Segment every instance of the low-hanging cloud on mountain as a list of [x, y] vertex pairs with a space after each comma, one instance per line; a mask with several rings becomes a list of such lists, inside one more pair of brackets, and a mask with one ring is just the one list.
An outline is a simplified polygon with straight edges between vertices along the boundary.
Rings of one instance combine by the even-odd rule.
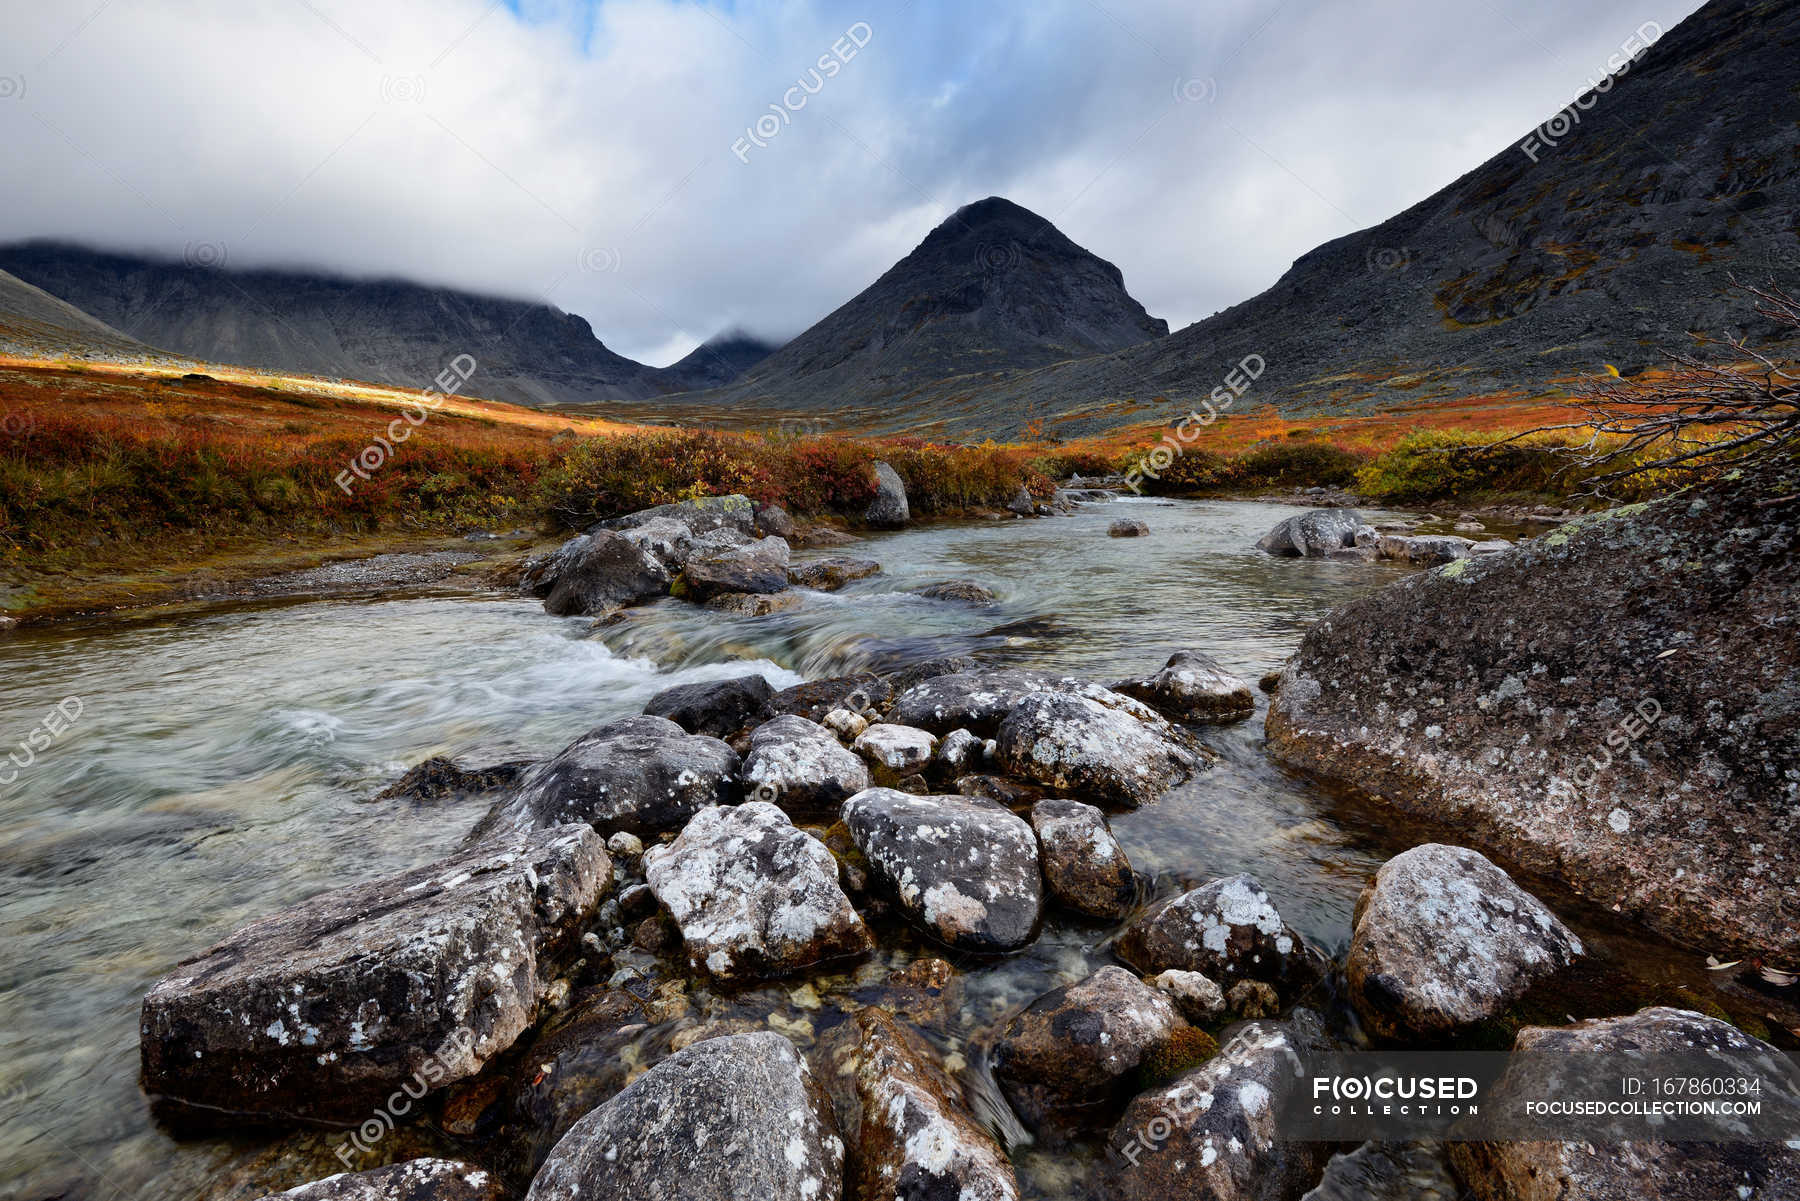
[[0, 135], [8, 149], [0, 238], [58, 237], [233, 266], [298, 265], [540, 298], [587, 317], [613, 350], [662, 364], [727, 326], [791, 336], [858, 292], [961, 204], [996, 193], [1029, 207], [1123, 270], [1131, 293], [1177, 328], [1260, 291], [1311, 246], [1383, 220], [1524, 135], [1581, 91], [1646, 21], [1673, 28], [1693, 0], [1482, 0], [1455, 6], [1408, 0], [1350, 6], [1305, 0], [1083, 0], [1051, 5], [661, 0], [511, 4], [485, 0], [152, 0], [74, 5], [0, 0]]

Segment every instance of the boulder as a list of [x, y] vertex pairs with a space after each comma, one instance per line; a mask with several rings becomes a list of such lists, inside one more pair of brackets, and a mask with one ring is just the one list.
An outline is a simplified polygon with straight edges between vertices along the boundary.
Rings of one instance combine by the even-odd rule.
[[644, 714], [669, 719], [688, 733], [728, 740], [766, 720], [775, 690], [762, 675], [751, 674], [730, 679], [674, 686], [657, 693], [644, 707]]
[[1425, 1141], [1403, 1142], [1370, 1142], [1332, 1156], [1317, 1187], [1307, 1192], [1299, 1201], [1460, 1201], [1467, 1196], [1452, 1175], [1443, 1144]]
[[1504, 1013], [1535, 984], [1553, 976], [1583, 954], [1582, 942], [1550, 911], [1477, 851], [1426, 843], [1385, 862], [1358, 901], [1345, 973], [1351, 998], [1362, 1020], [1375, 1034], [1390, 1038], [1443, 1036]]
[[1154, 800], [1204, 767], [1206, 761], [1159, 718], [1152, 722], [1085, 696], [1067, 693], [1037, 693], [1026, 697], [1011, 709], [996, 734], [996, 757], [1007, 772], [1053, 789], [1072, 791], [1113, 803], [1136, 807]]
[[788, 588], [789, 546], [783, 538], [769, 537], [748, 544], [718, 551], [696, 552], [688, 560], [681, 576], [683, 592], [691, 599], [702, 601], [727, 593], [758, 594], [778, 593]]
[[1111, 523], [1108, 530], [1109, 537], [1118, 538], [1131, 538], [1149, 536], [1150, 530], [1146, 523], [1133, 519], [1118, 519]]
[[684, 1201], [839, 1201], [844, 1148], [825, 1098], [793, 1044], [776, 1032], [731, 1034], [697, 1042], [669, 1056], [578, 1122], [554, 1147], [532, 1184], [526, 1201], [572, 1201], [600, 1198], [680, 1198]]
[[1137, 881], [1129, 860], [1109, 828], [1101, 809], [1069, 799], [1043, 799], [1032, 806], [1030, 820], [1038, 841], [1040, 858], [1049, 891], [1062, 904], [1088, 916], [1116, 921], [1128, 915], [1137, 900]]
[[[637, 545], [664, 567], [672, 576], [679, 573], [692, 553], [696, 542], [696, 534], [689, 525], [669, 517], [658, 517], [637, 526], [618, 531], [623, 537]], [[731, 530], [731, 537], [742, 542], [748, 542], [747, 536]]]
[[1800, 625], [1790, 620], [1800, 588], [1800, 504], [1747, 478], [1697, 488], [1660, 502], [1578, 520], [1498, 555], [1482, 556], [1409, 577], [1340, 608], [1309, 630], [1287, 668], [1267, 720], [1268, 748], [1283, 763], [1353, 785], [1398, 815], [1456, 830], [1460, 841], [1680, 941], [1725, 957], [1757, 955], [1785, 964], [1800, 960], [1800, 891], [1776, 884], [1800, 874], [1800, 739], [1795, 738], [1794, 664], [1800, 661]]
[[529, 761], [518, 761], [465, 770], [449, 758], [433, 757], [422, 762], [407, 772], [395, 783], [377, 795], [376, 799], [406, 799], [418, 801], [434, 801], [492, 793], [513, 786], [532, 765]]
[[1027, 517], [1035, 515], [1037, 508], [1037, 504], [1028, 487], [1022, 485], [1006, 505], [1007, 510], [1018, 516]]
[[931, 584], [913, 590], [915, 594], [928, 599], [982, 605], [990, 605], [997, 601], [997, 596], [992, 590], [976, 582], [968, 580], [950, 580]]
[[1289, 557], [1323, 557], [1333, 551], [1355, 546], [1357, 530], [1365, 524], [1357, 510], [1342, 508], [1319, 508], [1283, 520], [1257, 543], [1257, 548], [1271, 554]]
[[933, 769], [944, 777], [953, 779], [981, 765], [986, 757], [985, 742], [966, 730], [957, 729], [944, 736], [937, 746], [933, 761]]
[[779, 505], [768, 504], [756, 506], [754, 525], [757, 534], [791, 540], [796, 534], [795, 523], [785, 509]]
[[420, 1158], [363, 1172], [341, 1173], [266, 1197], [262, 1201], [505, 1201], [507, 1194], [496, 1177], [470, 1164], [435, 1158]]
[[887, 715], [891, 721], [917, 727], [942, 735], [963, 727], [984, 738], [994, 737], [1008, 714], [1026, 697], [1041, 692], [1069, 693], [1089, 698], [1159, 724], [1162, 720], [1140, 703], [1084, 680], [1019, 669], [970, 669], [932, 676], [899, 690]]
[[1254, 693], [1247, 681], [1231, 673], [1210, 657], [1194, 652], [1181, 651], [1172, 655], [1162, 669], [1146, 677], [1114, 684], [1113, 691], [1139, 700], [1174, 720], [1197, 723], [1238, 721], [1251, 716], [1255, 709]]
[[1434, 566], [1470, 557], [1473, 544], [1470, 539], [1446, 535], [1383, 535], [1376, 546], [1379, 558], [1400, 561], [1419, 566]]
[[873, 948], [873, 941], [839, 884], [837, 862], [821, 842], [795, 828], [784, 813], [771, 803], [752, 802], [736, 807], [712, 807], [700, 810], [672, 844], [650, 848], [643, 858], [649, 886], [680, 928], [691, 966], [724, 984], [784, 975], [818, 963], [864, 954]]
[[863, 514], [867, 523], [878, 528], [897, 528], [905, 525], [911, 518], [904, 483], [896, 471], [886, 462], [876, 461], [874, 467], [876, 494]]
[[837, 591], [850, 582], [880, 574], [881, 564], [873, 560], [835, 556], [814, 560], [804, 564], [790, 566], [788, 575], [791, 585], [822, 591]]
[[927, 933], [958, 949], [989, 952], [1013, 951], [1035, 938], [1042, 907], [1042, 883], [1035, 837], [1029, 825], [997, 804], [958, 796], [918, 796], [885, 788], [871, 788], [848, 799], [841, 816], [879, 883], [896, 898], [903, 912]]
[[1206, 1198], [1210, 1201], [1293, 1201], [1319, 1181], [1333, 1144], [1290, 1139], [1281, 1126], [1282, 1111], [1306, 1082], [1299, 1069], [1303, 1060], [1326, 1053], [1331, 1049], [1316, 1015], [1301, 1009], [1287, 1023], [1259, 1022], [1242, 1025], [1214, 1058], [1171, 1082], [1140, 1094], [1127, 1108], [1108, 1139], [1107, 1158], [1114, 1171], [1112, 1193], [1121, 1201], [1164, 1201], [1175, 1197]]
[[[1479, 1201], [1645, 1201], [1731, 1201], [1742, 1198], [1758, 1201], [1800, 1196], [1800, 1142], [1790, 1141], [1666, 1142], [1583, 1139], [1575, 1141], [1465, 1141], [1449, 1143], [1451, 1163]], [[1639, 1064], [1655, 1065], [1659, 1056], [1698, 1075], [1697, 1062], [1717, 1063], [1707, 1079], [1758, 1079], [1766, 1113], [1775, 1113], [1777, 1096], [1791, 1115], [1800, 1086], [1791, 1058], [1725, 1023], [1687, 1010], [1654, 1007], [1626, 1017], [1587, 1021], [1565, 1028], [1526, 1027], [1516, 1036], [1514, 1064], [1492, 1089], [1490, 1109], [1547, 1095], [1543, 1073], [1566, 1061], [1585, 1071], [1604, 1057], [1631, 1053]]]
[[750, 736], [750, 749], [743, 763], [742, 778], [746, 799], [771, 802], [800, 819], [836, 817], [843, 801], [870, 786], [869, 772], [862, 758], [844, 747], [827, 727], [795, 715], [784, 715], [757, 727]]
[[747, 496], [733, 494], [692, 499], [645, 509], [601, 522], [597, 528], [621, 531], [636, 529], [660, 521], [679, 523], [697, 537], [724, 529], [747, 537], [755, 531], [756, 505]]
[[798, 608], [804, 603], [800, 593], [790, 590], [785, 592], [763, 594], [730, 592], [716, 594], [705, 601], [705, 607], [711, 610], [746, 617], [761, 617]]
[[1297, 932], [1287, 925], [1261, 884], [1246, 874], [1214, 881], [1161, 903], [1134, 920], [1118, 941], [1117, 955], [1142, 972], [1154, 973], [1172, 969], [1200, 972], [1227, 989], [1240, 980], [1257, 980], [1276, 985], [1289, 997], [1316, 981], [1322, 966]]
[[521, 593], [541, 599], [548, 597], [564, 570], [592, 541], [585, 533], [565, 541], [555, 551], [528, 560], [524, 565], [519, 588]]
[[793, 714], [818, 722], [834, 710], [842, 709], [866, 717], [882, 712], [892, 697], [892, 688], [881, 678], [871, 673], [864, 673], [803, 683], [778, 692], [771, 700], [769, 707], [774, 714]]
[[735, 802], [739, 791], [739, 757], [724, 741], [689, 734], [672, 721], [656, 716], [640, 716], [607, 723], [594, 729], [530, 773], [513, 797], [500, 803], [485, 825], [518, 828], [535, 828], [581, 821], [606, 832], [620, 830], [644, 836], [679, 827], [704, 806]]
[[831, 1058], [831, 1074], [848, 1085], [842, 1125], [851, 1148], [850, 1196], [858, 1201], [932, 1201], [938, 1197], [958, 1201], [1017, 1201], [1019, 1190], [1011, 1163], [994, 1139], [967, 1111], [963, 1091], [924, 1040], [881, 1008], [861, 1009], [848, 1024]]
[[1215, 1020], [1226, 1012], [1227, 1002], [1218, 984], [1199, 972], [1170, 969], [1162, 972], [1146, 981], [1149, 985], [1166, 994], [1174, 1001], [1177, 1007], [1190, 1022], [1200, 1024]]
[[567, 556], [546, 597], [545, 611], [556, 616], [591, 616], [660, 597], [670, 590], [670, 574], [648, 551], [620, 535], [603, 530], [589, 535]]
[[223, 1122], [244, 1114], [294, 1119], [360, 1121], [402, 1085], [432, 1089], [476, 1074], [529, 1028], [537, 1006], [575, 950], [581, 929], [612, 885], [612, 868], [600, 836], [582, 825], [560, 827], [498, 839], [410, 872], [330, 891], [243, 927], [158, 981], [143, 1000], [140, 1028], [143, 1085], [161, 1115], [183, 1122]]
[[939, 739], [926, 731], [901, 725], [878, 723], [867, 726], [856, 738], [854, 748], [874, 762], [902, 775], [919, 772], [930, 760]]
[[1109, 964], [1080, 982], [1047, 992], [1007, 1023], [994, 1045], [991, 1060], [993, 1072], [1015, 1110], [1029, 1125], [1040, 1126], [1052, 1115], [1068, 1111], [1109, 1109], [1134, 1093], [1139, 1068], [1170, 1050], [1179, 1032], [1190, 1029], [1171, 1000], [1124, 969]]

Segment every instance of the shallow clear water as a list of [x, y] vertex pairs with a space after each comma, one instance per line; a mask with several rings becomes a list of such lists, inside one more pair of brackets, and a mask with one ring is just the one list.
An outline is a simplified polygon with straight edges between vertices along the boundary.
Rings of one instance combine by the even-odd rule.
[[[408, 766], [436, 753], [474, 764], [550, 754], [600, 720], [635, 712], [659, 688], [762, 669], [777, 685], [947, 652], [1071, 672], [1106, 682], [1157, 667], [1175, 649], [1203, 650], [1250, 679], [1277, 666], [1321, 613], [1401, 574], [1393, 566], [1275, 559], [1255, 551], [1254, 540], [1293, 509], [1266, 504], [1120, 501], [1052, 520], [963, 523], [879, 536], [840, 552], [880, 559], [886, 573], [773, 617], [738, 620], [667, 600], [600, 632], [516, 598], [434, 597], [264, 605], [113, 626], [30, 633], [0, 644], [0, 756], [14, 749], [60, 700], [81, 698], [81, 718], [0, 796], [0, 1171], [20, 1196], [185, 1197], [231, 1150], [221, 1140], [176, 1143], [151, 1126], [137, 1084], [137, 1008], [145, 990], [178, 961], [244, 921], [324, 889], [420, 864], [453, 848], [481, 808], [371, 800]], [[1333, 821], [1322, 793], [1263, 758], [1261, 717], [1203, 733], [1221, 763], [1157, 804], [1114, 820], [1133, 862], [1164, 890], [1241, 870], [1258, 875], [1296, 926], [1330, 952], [1345, 946], [1354, 896], [1382, 856], [1367, 834]], [[969, 968], [970, 1013], [992, 1015], [1101, 961], [1107, 929], [1050, 920], [1038, 944], [1006, 962]], [[903, 590], [946, 578], [976, 579], [1001, 595], [993, 610], [921, 599]], [[1150, 524], [1150, 538], [1108, 539], [1105, 527], [1126, 513]], [[1058, 1166], [1023, 1161], [1028, 1188], [1054, 1188]]]

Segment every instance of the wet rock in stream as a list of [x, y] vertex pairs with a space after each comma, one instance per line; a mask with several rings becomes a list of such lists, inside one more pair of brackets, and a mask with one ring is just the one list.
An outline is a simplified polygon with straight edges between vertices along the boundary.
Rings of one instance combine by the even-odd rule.
[[1325, 963], [1283, 919], [1266, 890], [1250, 876], [1240, 875], [1212, 882], [1158, 904], [1134, 920], [1120, 938], [1116, 952], [1124, 960], [1147, 974], [1173, 969], [1199, 972], [1226, 988], [1244, 980], [1267, 982], [1291, 997], [1312, 984], [1320, 975]]
[[1103, 813], [1096, 807], [1072, 800], [1051, 798], [1038, 801], [1030, 810], [1030, 821], [1037, 836], [1046, 883], [1052, 896], [1064, 905], [1090, 917], [1111, 920], [1123, 919], [1137, 902], [1137, 880], [1127, 856], [1108, 827]]
[[764, 723], [752, 731], [742, 771], [743, 786], [746, 798], [771, 802], [798, 819], [835, 818], [844, 800], [870, 786], [869, 771], [862, 758], [842, 745], [828, 728], [796, 715], [786, 715]]
[[662, 717], [674, 722], [687, 732], [728, 741], [766, 720], [770, 712], [769, 703], [776, 692], [765, 678], [757, 673], [731, 679], [675, 686], [660, 691], [645, 704], [645, 715]]
[[498, 1179], [488, 1172], [468, 1164], [439, 1159], [417, 1159], [364, 1172], [342, 1173], [266, 1197], [263, 1201], [505, 1201], [506, 1196]]

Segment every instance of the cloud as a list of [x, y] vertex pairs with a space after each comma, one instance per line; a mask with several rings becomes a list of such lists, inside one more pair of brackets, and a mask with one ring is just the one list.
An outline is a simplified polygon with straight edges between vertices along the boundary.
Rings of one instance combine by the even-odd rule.
[[[1352, 6], [1307, 0], [1098, 0], [1045, 5], [667, 0], [136, 0], [86, 8], [0, 0], [0, 129], [9, 157], [0, 239], [52, 236], [172, 254], [223, 253], [231, 266], [298, 265], [545, 299], [584, 316], [615, 351], [661, 363], [727, 326], [790, 336], [854, 295], [960, 204], [1001, 193], [1049, 217], [1077, 241], [1121, 266], [1132, 293], [1177, 328], [1260, 291], [1313, 245], [1392, 216], [1495, 153], [1566, 102], [1644, 20], [1673, 28], [1693, 0], [1478, 0], [1469, 6], [1390, 0]], [[776, 130], [741, 151], [761, 118]], [[861, 22], [868, 45], [843, 40]]]

